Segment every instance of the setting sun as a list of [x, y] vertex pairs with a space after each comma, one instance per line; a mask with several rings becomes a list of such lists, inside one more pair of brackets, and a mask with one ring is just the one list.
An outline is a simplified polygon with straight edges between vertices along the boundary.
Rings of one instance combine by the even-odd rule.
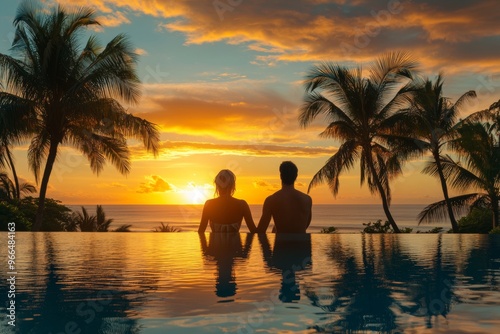
[[178, 191], [182, 196], [185, 203], [192, 204], [203, 204], [207, 199], [211, 197], [210, 194], [213, 190], [213, 186], [207, 184], [203, 185], [197, 185], [191, 181], [187, 186], [183, 188], [178, 190]]

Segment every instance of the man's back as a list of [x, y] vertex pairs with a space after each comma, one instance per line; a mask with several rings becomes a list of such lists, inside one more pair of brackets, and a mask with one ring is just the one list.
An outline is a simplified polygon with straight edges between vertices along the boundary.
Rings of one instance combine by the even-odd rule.
[[312, 200], [309, 196], [291, 187], [283, 187], [283, 188], [267, 198], [264, 203], [263, 212], [259, 226], [260, 232], [265, 232], [272, 216], [274, 221], [277, 233], [305, 233], [311, 221]]

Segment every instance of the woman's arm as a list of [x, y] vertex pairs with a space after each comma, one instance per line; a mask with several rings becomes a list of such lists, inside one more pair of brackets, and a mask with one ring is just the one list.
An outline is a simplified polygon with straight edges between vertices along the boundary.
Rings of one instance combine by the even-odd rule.
[[251, 233], [255, 233], [257, 230], [254, 222], [252, 216], [249, 206], [246, 201], [243, 200], [243, 216], [245, 220], [246, 224], [248, 228]]
[[209, 216], [208, 212], [209, 202], [207, 201], [204, 206], [203, 209], [200, 223], [198, 231], [198, 233], [204, 233], [206, 229], [208, 224]]

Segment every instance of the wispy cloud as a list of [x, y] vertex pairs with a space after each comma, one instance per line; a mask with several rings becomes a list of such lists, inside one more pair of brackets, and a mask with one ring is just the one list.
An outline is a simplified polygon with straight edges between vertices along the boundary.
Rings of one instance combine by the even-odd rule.
[[[185, 142], [163, 141], [160, 146], [159, 159], [165, 158], [170, 159], [174, 157], [189, 156], [201, 154], [220, 155], [257, 156], [290, 157], [306, 157], [311, 158], [316, 157], [333, 155], [337, 149], [336, 147], [318, 147], [296, 146], [272, 145], [248, 144], [237, 144], [229, 143], [217, 144], [202, 142]], [[152, 159], [152, 155], [146, 155], [142, 147], [138, 145], [132, 147], [132, 154], [135, 160]]]
[[238, 79], [230, 82], [219, 82], [150, 84], [145, 86], [145, 95], [138, 110], [131, 109], [131, 111], [159, 125], [164, 133], [181, 133], [196, 136], [201, 135], [226, 140], [245, 140], [262, 143], [269, 142], [279, 142], [285, 139], [289, 142], [295, 142], [304, 141], [304, 132], [300, 129], [298, 121], [298, 104], [284, 97], [271, 89], [266, 89], [267, 82], [259, 80]]
[[271, 183], [263, 180], [259, 180], [254, 182], [253, 181], [253, 186], [258, 189], [261, 189], [269, 191], [275, 191], [279, 189], [280, 187], [280, 185], [276, 183]]
[[119, 11], [115, 11], [115, 12], [108, 14], [100, 16], [97, 19], [100, 24], [104, 27], [116, 27], [124, 24], [128, 24], [131, 22], [129, 18], [128, 19], [124, 13]]

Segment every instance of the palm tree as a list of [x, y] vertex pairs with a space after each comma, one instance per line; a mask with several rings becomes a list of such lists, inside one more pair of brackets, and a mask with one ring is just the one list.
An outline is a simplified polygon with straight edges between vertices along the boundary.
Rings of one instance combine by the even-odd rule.
[[157, 153], [159, 134], [155, 125], [128, 113], [118, 100], [131, 104], [137, 103], [139, 96], [139, 80], [135, 71], [136, 56], [126, 37], [118, 34], [104, 48], [100, 46], [95, 36], [90, 36], [85, 44], [79, 45], [79, 38], [85, 27], [97, 25], [93, 9], [83, 8], [71, 13], [59, 6], [47, 14], [34, 6], [32, 2], [21, 2], [14, 21], [16, 32], [12, 48], [14, 56], [0, 54], [0, 69], [3, 73], [4, 90], [0, 95], [0, 106], [29, 116], [29, 133], [35, 133], [31, 140], [28, 152], [29, 165], [38, 184], [41, 165], [45, 159], [45, 167], [41, 178], [38, 210], [33, 230], [40, 230], [43, 218], [44, 205], [48, 183], [58, 152], [59, 145], [67, 145], [75, 148], [88, 158], [92, 171], [99, 174], [108, 158], [121, 174], [127, 174], [131, 168], [126, 138], [131, 137], [141, 139], [148, 150]]
[[97, 205], [96, 212], [96, 231], [99, 232], [107, 232], [111, 223], [113, 222], [113, 219], [107, 219], [104, 210], [101, 205]]
[[[21, 188], [14, 162], [14, 158], [12, 154], [11, 147], [14, 144], [20, 143], [24, 137], [28, 135], [29, 120], [23, 110], [17, 111], [7, 105], [0, 105], [0, 167], [8, 167], [11, 171], [15, 188], [15, 197], [20, 199], [21, 193]], [[3, 92], [0, 90], [0, 96], [3, 96]]]
[[4, 200], [10, 202], [17, 201], [21, 199], [20, 194], [29, 194], [36, 193], [36, 187], [29, 183], [24, 183], [15, 185], [15, 183], [9, 178], [8, 174], [4, 172], [0, 172], [0, 200]]
[[166, 226], [162, 221], [160, 225], [153, 230], [151, 231], [156, 232], [180, 232], [181, 230], [182, 229], [172, 226], [170, 226], [167, 222]]
[[81, 232], [95, 232], [96, 230], [96, 216], [90, 215], [89, 214], [87, 210], [82, 206], [81, 208], [82, 212], [74, 212], [73, 217], [74, 225], [78, 226]]
[[[455, 161], [448, 157], [441, 157], [441, 163], [445, 178], [451, 181], [451, 186], [461, 191], [472, 188], [485, 191], [457, 196], [449, 199], [455, 213], [464, 213], [468, 208], [479, 207], [487, 207], [491, 209], [493, 214], [493, 228], [499, 223], [500, 175], [500, 147], [495, 135], [495, 126], [488, 123], [472, 122], [465, 120], [458, 129], [459, 137], [449, 143], [459, 154], [464, 164]], [[442, 218], [446, 213], [446, 204], [444, 200], [427, 206], [419, 215], [420, 221], [429, 221]], [[428, 173], [436, 173], [438, 164], [434, 163], [426, 167]]]
[[339, 176], [353, 167], [356, 160], [360, 160], [361, 184], [367, 181], [370, 192], [379, 194], [382, 200], [383, 208], [389, 222], [396, 233], [400, 231], [389, 209], [391, 198], [389, 180], [401, 173], [401, 160], [406, 158], [407, 150], [390, 151], [389, 140], [395, 135], [405, 115], [396, 111], [406, 103], [409, 94], [414, 88], [412, 83], [413, 71], [417, 65], [408, 54], [400, 53], [390, 53], [377, 60], [370, 68], [368, 77], [363, 76], [362, 67], [350, 68], [335, 64], [327, 63], [314, 67], [307, 76], [305, 82], [307, 94], [299, 119], [302, 126], [307, 127], [319, 114], [324, 114], [329, 123], [320, 136], [339, 140], [341, 144], [338, 150], [314, 176], [309, 185], [308, 191], [317, 184], [327, 181], [334, 196], [339, 192]]
[[[436, 172], [439, 178], [447, 209], [448, 216], [451, 222], [453, 232], [458, 233], [458, 226], [449, 197], [448, 189], [441, 162], [442, 149], [447, 142], [453, 138], [458, 115], [462, 106], [472, 98], [476, 97], [475, 91], [469, 91], [465, 93], [453, 103], [447, 98], [443, 96], [443, 80], [442, 75], [439, 75], [434, 83], [428, 79], [424, 82], [421, 88], [416, 91], [412, 99], [411, 113], [413, 117], [413, 122], [415, 129], [412, 133], [420, 148], [431, 153], [436, 168], [431, 170]], [[428, 168], [423, 170], [430, 171]]]
[[[96, 205], [96, 215], [90, 215], [85, 207], [81, 207], [82, 212], [75, 212], [73, 215], [73, 221], [69, 226], [78, 226], [82, 232], [108, 232], [110, 226], [114, 219], [107, 219], [104, 210], [101, 205]], [[76, 230], [75, 228], [70, 230]], [[122, 228], [125, 226], [123, 224]]]
[[500, 100], [491, 104], [489, 108], [473, 113], [466, 118], [466, 120], [471, 122], [482, 121], [491, 121], [493, 128], [492, 130], [496, 130], [498, 143], [500, 143]]

